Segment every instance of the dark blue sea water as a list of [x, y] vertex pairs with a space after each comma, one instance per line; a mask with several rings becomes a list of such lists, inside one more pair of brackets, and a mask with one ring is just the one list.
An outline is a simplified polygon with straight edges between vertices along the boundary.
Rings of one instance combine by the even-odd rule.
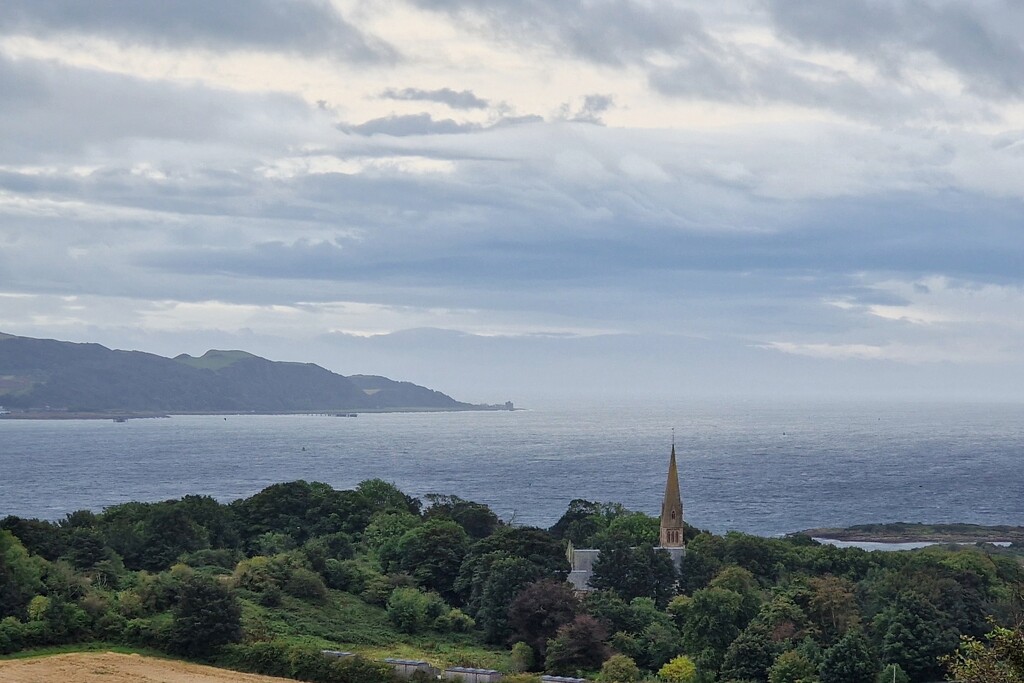
[[350, 488], [363, 479], [379, 477], [393, 482], [409, 494], [450, 493], [488, 504], [505, 520], [547, 526], [556, 521], [573, 498], [618, 502], [650, 514], [659, 511], [673, 426], [675, 430], [685, 514], [690, 523], [719, 532], [732, 529], [770, 535], [814, 527], [890, 521], [1024, 524], [1024, 405], [762, 404], [677, 404], [672, 405], [567, 407], [510, 412], [367, 414], [354, 418], [303, 416], [182, 416], [115, 423], [111, 421], [0, 421], [0, 514], [56, 519], [75, 509], [96, 509], [130, 500], [156, 501], [191, 494], [207, 494], [224, 501], [250, 495], [272, 483], [300, 479], [324, 481], [338, 488]]

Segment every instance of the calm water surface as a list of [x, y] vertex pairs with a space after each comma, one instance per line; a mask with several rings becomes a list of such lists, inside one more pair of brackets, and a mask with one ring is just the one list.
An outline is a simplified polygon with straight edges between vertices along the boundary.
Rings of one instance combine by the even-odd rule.
[[114, 423], [110, 421], [0, 421], [0, 514], [56, 519], [75, 509], [95, 509], [131, 500], [152, 501], [203, 493], [225, 501], [253, 494], [271, 483], [300, 479], [323, 481], [342, 489], [374, 476], [390, 480], [409, 494], [450, 493], [488, 504], [505, 520], [547, 526], [556, 521], [573, 498], [621, 502], [635, 510], [658, 513], [673, 426], [676, 430], [684, 508], [689, 522], [719, 532], [732, 529], [770, 535], [812, 527], [891, 521], [1024, 524], [1024, 407], [1017, 405], [830, 405], [678, 404], [646, 407], [601, 407], [470, 413], [364, 414], [356, 418], [305, 416], [185, 416]]

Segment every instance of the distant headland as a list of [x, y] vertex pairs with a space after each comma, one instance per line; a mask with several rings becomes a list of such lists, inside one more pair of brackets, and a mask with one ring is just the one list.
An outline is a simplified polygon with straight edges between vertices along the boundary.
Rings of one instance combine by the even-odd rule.
[[899, 522], [857, 525], [845, 528], [819, 528], [800, 531], [799, 535], [815, 538], [849, 542], [888, 543], [922, 543], [926, 542], [940, 544], [1009, 543], [1024, 545], [1024, 527], [1003, 525], [991, 526], [959, 523], [943, 524], [930, 524]]
[[339, 375], [315, 364], [272, 361], [241, 350], [210, 350], [198, 358], [185, 354], [172, 358], [136, 351], [113, 350], [98, 344], [39, 339], [0, 334], [0, 418], [33, 418], [37, 419], [158, 417], [173, 414], [218, 414], [247, 413], [270, 414], [313, 413], [348, 416], [362, 412], [514, 410], [512, 402], [494, 405], [464, 403], [434, 389], [375, 375]]

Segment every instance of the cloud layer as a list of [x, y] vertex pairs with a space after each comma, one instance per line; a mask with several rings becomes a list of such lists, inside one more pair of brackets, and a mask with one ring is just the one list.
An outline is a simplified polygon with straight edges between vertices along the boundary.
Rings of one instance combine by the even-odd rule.
[[[742, 13], [717, 5], [596, 0], [590, 4], [416, 0], [371, 8], [355, 2], [229, 3], [65, 3], [6, 2], [0, 14], [0, 330], [178, 353], [230, 343], [277, 357], [317, 360], [344, 372], [374, 371], [437, 384], [486, 401], [484, 382], [540, 392], [623, 390], [593, 377], [642, 377], [650, 390], [821, 393], [944, 394], [1021, 398], [1022, 374], [1024, 153], [1021, 11], [1012, 4], [863, 0], [831, 6], [764, 0]], [[497, 363], [530, 364], [535, 368], [494, 372]], [[451, 378], [460, 357], [466, 364], [465, 381]]]

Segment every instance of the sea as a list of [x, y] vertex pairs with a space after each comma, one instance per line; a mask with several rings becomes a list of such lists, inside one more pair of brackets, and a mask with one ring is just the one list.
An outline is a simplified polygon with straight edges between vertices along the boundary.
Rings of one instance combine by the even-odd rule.
[[487, 504], [507, 523], [548, 527], [564, 513], [572, 499], [623, 503], [627, 508], [658, 515], [673, 438], [677, 452], [685, 518], [693, 525], [719, 533], [732, 529], [771, 537], [810, 528], [897, 521], [1024, 525], [1024, 404], [973, 404], [701, 402], [683, 401], [622, 405], [559, 404], [515, 411], [358, 414], [357, 418], [322, 415], [174, 416], [117, 423], [111, 420], [0, 420], [0, 515], [57, 520], [78, 509], [98, 510], [127, 501], [159, 501], [198, 493], [225, 502], [252, 495], [270, 484], [302, 479], [348, 489], [369, 478], [385, 479], [414, 497], [439, 492]]

